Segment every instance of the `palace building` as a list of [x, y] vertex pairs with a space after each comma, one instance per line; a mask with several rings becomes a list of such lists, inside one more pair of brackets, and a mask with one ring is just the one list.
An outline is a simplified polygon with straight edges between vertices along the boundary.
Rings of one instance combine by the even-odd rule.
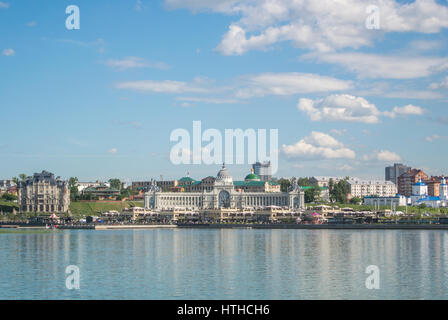
[[61, 180], [59, 177], [55, 178], [54, 174], [43, 170], [42, 173], [37, 173], [23, 181], [20, 181], [18, 187], [18, 198], [19, 208], [21, 212], [31, 212], [54, 213], [63, 213], [69, 211], [70, 195], [67, 181]]
[[273, 206], [278, 207], [287, 208], [291, 210], [301, 209], [305, 207], [304, 202], [304, 192], [301, 187], [295, 185], [291, 186], [287, 192], [281, 192], [280, 185], [275, 182], [269, 181], [263, 181], [253, 172], [246, 176], [244, 181], [234, 181], [224, 164], [216, 177], [208, 177], [200, 181], [196, 181], [190, 177], [186, 177], [179, 180], [178, 188], [183, 189], [165, 192], [155, 185], [145, 194], [145, 208], [155, 210], [174, 210], [178, 209], [195, 210], [210, 210], [229, 209], [238, 210], [251, 209], [255, 210]]

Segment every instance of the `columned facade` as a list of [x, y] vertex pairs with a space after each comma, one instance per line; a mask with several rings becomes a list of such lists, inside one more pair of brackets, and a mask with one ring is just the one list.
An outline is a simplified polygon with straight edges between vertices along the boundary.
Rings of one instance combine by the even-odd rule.
[[235, 209], [260, 209], [265, 207], [274, 206], [282, 207], [290, 209], [299, 209], [304, 208], [304, 192], [299, 186], [292, 186], [288, 192], [245, 192], [243, 189], [235, 190], [232, 178], [223, 165], [217, 176], [213, 189], [209, 191], [197, 192], [163, 192], [156, 188], [145, 193], [145, 208], [155, 210], [168, 210], [177, 209], [198, 210]]

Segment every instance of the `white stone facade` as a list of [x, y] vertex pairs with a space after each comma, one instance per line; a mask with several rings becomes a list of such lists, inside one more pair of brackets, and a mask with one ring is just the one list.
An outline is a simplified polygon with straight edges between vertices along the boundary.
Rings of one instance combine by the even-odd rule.
[[367, 196], [390, 197], [397, 195], [397, 188], [395, 184], [390, 181], [376, 180], [366, 180], [348, 179], [349, 188], [349, 192], [352, 198], [357, 197], [362, 198]]
[[233, 180], [224, 165], [217, 176], [214, 187], [211, 191], [195, 192], [163, 192], [158, 188], [154, 188], [145, 194], [145, 209], [161, 210], [182, 209], [194, 210], [237, 209], [253, 208], [255, 209], [270, 206], [286, 207], [290, 209], [297, 209], [304, 208], [304, 192], [300, 187], [296, 186], [291, 187], [289, 192], [252, 192], [236, 191], [233, 184]]

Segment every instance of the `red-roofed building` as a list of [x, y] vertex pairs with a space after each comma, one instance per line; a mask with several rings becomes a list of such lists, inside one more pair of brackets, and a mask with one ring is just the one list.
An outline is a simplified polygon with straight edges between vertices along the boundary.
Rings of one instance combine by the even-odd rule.
[[428, 177], [422, 170], [418, 169], [411, 169], [398, 177], [398, 194], [403, 195], [408, 197], [411, 196], [412, 192], [412, 186], [421, 179], [423, 181], [429, 180], [428, 179]]

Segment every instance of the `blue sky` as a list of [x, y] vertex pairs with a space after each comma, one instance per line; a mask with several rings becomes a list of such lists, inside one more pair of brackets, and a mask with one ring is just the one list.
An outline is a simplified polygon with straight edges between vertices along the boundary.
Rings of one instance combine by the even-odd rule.
[[[46, 169], [64, 177], [77, 176], [81, 180], [119, 178], [128, 181], [152, 178], [179, 178], [189, 171], [194, 179], [216, 174], [219, 165], [173, 165], [168, 158], [173, 144], [169, 139], [173, 129], [184, 128], [191, 132], [193, 120], [201, 120], [203, 129], [279, 129], [279, 176], [346, 175], [362, 177], [383, 177], [385, 165], [401, 162], [424, 169], [430, 174], [447, 174], [448, 115], [447, 111], [448, 67], [448, 6], [446, 1], [374, 1], [346, 0], [336, 4], [332, 1], [246, 0], [84, 1], [22, 1], [0, 0], [0, 108], [2, 124], [0, 143], [0, 178], [9, 178], [23, 172], [30, 174]], [[73, 3], [80, 8], [80, 30], [67, 30], [65, 8]], [[379, 7], [380, 29], [366, 29], [367, 7], [372, 4]], [[233, 178], [242, 178], [249, 170], [249, 165], [229, 165]]]

